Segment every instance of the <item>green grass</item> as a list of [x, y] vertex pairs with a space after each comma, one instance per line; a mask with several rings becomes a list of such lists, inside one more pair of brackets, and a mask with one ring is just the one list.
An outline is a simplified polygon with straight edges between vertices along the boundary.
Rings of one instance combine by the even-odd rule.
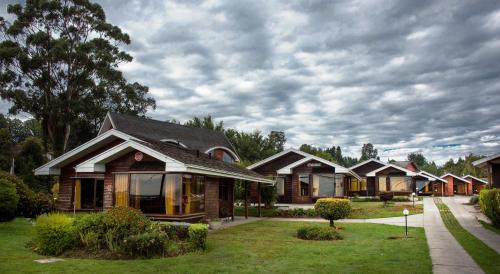
[[[406, 208], [410, 211], [410, 215], [423, 213], [423, 205], [416, 205], [414, 209], [411, 205], [405, 205], [398, 203], [389, 203], [387, 207], [384, 207], [383, 202], [352, 202], [352, 212], [349, 218], [354, 219], [365, 219], [378, 218], [395, 217], [399, 217], [403, 216], [402, 211]], [[269, 209], [261, 208], [261, 212], [263, 217], [273, 217], [273, 214], [276, 209], [273, 208]], [[235, 216], [244, 216], [244, 207], [235, 207]], [[256, 207], [248, 207], [249, 216], [257, 217], [258, 216]]]
[[304, 241], [295, 237], [296, 230], [302, 225], [327, 225], [323, 223], [284, 222], [264, 220], [209, 233], [208, 240], [208, 249], [204, 252], [195, 253], [173, 258], [123, 261], [113, 260], [67, 259], [65, 261], [48, 264], [39, 264], [32, 261], [43, 257], [33, 253], [24, 247], [29, 238], [32, 227], [25, 219], [18, 219], [12, 222], [0, 224], [0, 273], [117, 273], [121, 274], [128, 273], [311, 273], [400, 273], [404, 269], [404, 273], [431, 273], [432, 266], [423, 228], [409, 228], [410, 239], [387, 239], [396, 236], [403, 237], [404, 229], [400, 227], [376, 224], [340, 224], [344, 240], [334, 241]]
[[433, 198], [439, 210], [444, 223], [447, 228], [450, 232], [460, 244], [474, 260], [481, 267], [485, 273], [500, 273], [500, 256], [496, 251], [492, 249], [470, 233], [461, 226], [449, 209], [441, 200], [440, 198]]
[[496, 233], [500, 235], [500, 229], [498, 228], [497, 228], [491, 224], [485, 222], [480, 220], [479, 222], [481, 223], [483, 227]]

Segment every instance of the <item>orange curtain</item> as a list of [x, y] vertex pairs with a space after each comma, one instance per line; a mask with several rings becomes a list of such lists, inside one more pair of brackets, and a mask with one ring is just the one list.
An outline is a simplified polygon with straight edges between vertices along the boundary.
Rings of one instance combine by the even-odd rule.
[[74, 199], [74, 203], [75, 209], [80, 209], [81, 207], [81, 180], [79, 179], [75, 179], [75, 184]]

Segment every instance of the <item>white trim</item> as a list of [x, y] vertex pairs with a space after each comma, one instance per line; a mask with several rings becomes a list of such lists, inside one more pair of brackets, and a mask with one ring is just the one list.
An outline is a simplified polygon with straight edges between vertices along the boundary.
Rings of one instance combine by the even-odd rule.
[[205, 154], [207, 154], [212, 150], [217, 149], [221, 149], [229, 153], [234, 157], [235, 161], [239, 162], [240, 160], [238, 156], [235, 152], [228, 148], [224, 146], [215, 146], [210, 148], [205, 151]]
[[271, 156], [265, 159], [255, 163], [247, 167], [247, 169], [253, 169], [262, 165], [278, 158], [291, 152], [301, 155], [305, 157], [312, 156], [311, 154], [292, 148], [289, 148]]
[[168, 139], [161, 139], [160, 142], [164, 142], [176, 144], [182, 146], [184, 148], [188, 148], [188, 146], [179, 141], [175, 139], [170, 139], [166, 138]]
[[480, 182], [485, 183], [483, 184], [488, 184], [488, 182], [484, 180], [483, 180], [471, 175], [467, 175], [463, 177], [464, 179], [469, 178], [471, 178]]
[[125, 140], [138, 140], [138, 139], [115, 129], [112, 129], [100, 135], [81, 145], [70, 151], [65, 153], [43, 165], [35, 169], [35, 175], [60, 175], [60, 164], [69, 159], [81, 153], [90, 148], [96, 144], [112, 136]]
[[349, 170], [349, 174], [350, 174], [354, 177], [360, 181], [362, 181], [362, 177], [360, 176], [356, 173], [350, 169], [347, 170]]
[[446, 173], [446, 174], [440, 177], [441, 178], [445, 179], [443, 178], [450, 176], [459, 180], [463, 182], [470, 183], [472, 183], [460, 177], [450, 173]]
[[370, 172], [365, 175], [368, 177], [372, 177], [376, 176], [376, 173], [391, 167], [405, 172], [406, 174], [406, 176], [415, 176], [418, 174], [414, 172], [402, 167], [392, 164], [386, 164], [386, 165], [380, 168]]
[[75, 168], [75, 172], [105, 172], [105, 164], [110, 161], [115, 159], [133, 150], [137, 150], [147, 154], [163, 162], [165, 162], [166, 166], [165, 171], [185, 172], [186, 168], [185, 165], [181, 162], [171, 158], [155, 150], [137, 142], [130, 140], [115, 146], [112, 148], [79, 164]]
[[435, 175], [425, 171], [420, 171], [420, 174], [424, 174], [435, 179], [436, 180], [438, 180], [442, 182], [447, 183], [447, 181]]
[[497, 158], [500, 158], [500, 153], [496, 154], [477, 160], [472, 163], [474, 166], [483, 167], [488, 162]]
[[274, 186], [274, 181], [269, 179], [261, 178], [239, 174], [232, 172], [224, 171], [196, 165], [187, 164], [186, 167], [187, 167], [187, 171], [185, 172], [191, 173], [195, 173], [215, 176], [232, 178], [251, 181], [255, 182], [259, 182], [267, 184], [273, 184]]
[[366, 164], [373, 161], [374, 162], [376, 162], [383, 165], [385, 165], [387, 164], [377, 159], [373, 158], [366, 160], [351, 167], [348, 168], [351, 169], [351, 170]]
[[350, 170], [337, 164], [316, 156], [311, 155], [307, 157], [293, 163], [289, 164], [289, 165], [282, 168], [277, 171], [278, 174], [292, 174], [292, 170], [293, 168], [312, 160], [314, 160], [330, 166], [335, 168], [335, 173], [350, 173]]

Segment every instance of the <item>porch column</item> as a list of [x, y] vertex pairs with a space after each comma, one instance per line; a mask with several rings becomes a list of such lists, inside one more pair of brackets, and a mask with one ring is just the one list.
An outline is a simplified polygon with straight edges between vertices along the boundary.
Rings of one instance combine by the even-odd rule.
[[245, 219], [248, 219], [248, 182], [246, 181], [244, 181], [244, 207], [245, 215]]
[[261, 212], [261, 184], [259, 181], [257, 186], [258, 198], [258, 216], [261, 217], [262, 217]]

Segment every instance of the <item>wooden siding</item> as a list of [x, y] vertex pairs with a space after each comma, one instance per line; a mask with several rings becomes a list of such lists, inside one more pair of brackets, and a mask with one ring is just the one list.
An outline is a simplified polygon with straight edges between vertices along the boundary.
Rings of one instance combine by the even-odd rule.
[[385, 165], [372, 161], [365, 164], [354, 169], [352, 170], [361, 177], [365, 177], [367, 173], [368, 173], [381, 167]]

